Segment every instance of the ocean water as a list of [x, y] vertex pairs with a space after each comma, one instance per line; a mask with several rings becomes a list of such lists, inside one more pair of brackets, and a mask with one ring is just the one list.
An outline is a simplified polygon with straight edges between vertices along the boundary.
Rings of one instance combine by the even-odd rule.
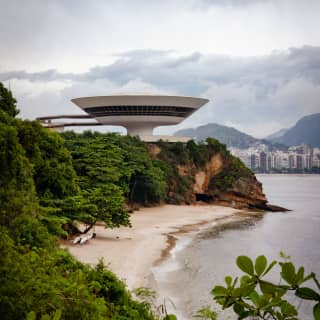
[[[191, 241], [189, 236], [183, 237], [179, 240], [171, 258], [167, 260], [159, 267], [153, 271], [159, 287], [159, 295], [169, 311], [175, 313], [179, 319], [192, 319], [195, 311], [204, 306], [211, 306], [214, 310], [218, 311], [219, 319], [236, 319], [231, 311], [223, 311], [213, 302], [210, 292], [215, 285], [222, 284], [226, 275], [236, 276], [241, 274], [235, 264], [236, 256], [241, 255], [247, 255], [253, 258], [263, 253], [268, 259], [279, 259], [279, 252], [282, 251], [289, 256], [296, 265], [303, 265], [307, 271], [314, 271], [320, 278], [320, 175], [257, 175], [258, 179], [263, 183], [264, 190], [270, 203], [288, 208], [293, 211], [282, 213], [267, 213], [261, 217], [244, 219], [234, 218], [232, 222], [218, 228], [207, 229], [194, 236]], [[312, 319], [312, 303], [306, 302], [299, 307], [300, 318], [304, 320]], [[272, 280], [278, 280], [278, 273], [271, 274]]]

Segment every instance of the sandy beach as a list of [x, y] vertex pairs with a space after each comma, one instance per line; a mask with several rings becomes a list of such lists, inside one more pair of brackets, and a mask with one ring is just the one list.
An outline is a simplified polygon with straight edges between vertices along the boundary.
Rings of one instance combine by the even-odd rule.
[[175, 235], [196, 230], [202, 227], [216, 224], [224, 218], [230, 217], [240, 210], [218, 206], [208, 205], [186, 206], [165, 205], [163, 206], [148, 208], [144, 208], [134, 212], [131, 216], [132, 228], [105, 229], [104, 226], [96, 226], [95, 230], [97, 237], [82, 245], [63, 245], [79, 260], [85, 263], [96, 264], [102, 257], [106, 265], [121, 279], [125, 281], [129, 289], [133, 289], [141, 286], [148, 287], [153, 287], [150, 283], [151, 273], [152, 267], [167, 255], [175, 242]]

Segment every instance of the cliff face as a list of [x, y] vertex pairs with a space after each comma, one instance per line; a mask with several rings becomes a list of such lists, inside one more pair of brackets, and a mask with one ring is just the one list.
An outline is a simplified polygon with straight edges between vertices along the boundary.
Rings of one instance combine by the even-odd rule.
[[165, 162], [168, 167], [168, 191], [166, 201], [170, 203], [183, 204], [181, 203], [192, 204], [201, 201], [242, 209], [248, 208], [275, 211], [282, 211], [286, 209], [269, 205], [261, 184], [252, 171], [245, 167], [243, 163], [238, 159], [234, 157], [226, 150], [225, 146], [212, 139], [211, 143], [205, 145], [197, 146], [193, 142], [188, 145], [171, 145], [164, 143], [159, 143], [156, 145], [150, 145], [149, 149], [154, 158]]
[[220, 153], [213, 155], [209, 161], [205, 164], [204, 169], [204, 170], [197, 171], [195, 175], [195, 182], [193, 188], [194, 193], [199, 194], [206, 194], [209, 192], [209, 188], [210, 182], [217, 174], [221, 172], [224, 166], [224, 163], [223, 158]]
[[263, 208], [267, 205], [267, 200], [262, 188], [262, 184], [257, 180], [254, 174], [250, 175], [242, 176], [235, 180], [230, 187], [226, 188], [226, 190], [215, 190], [211, 187], [218, 175], [224, 170], [228, 170], [228, 165], [224, 165], [229, 162], [224, 160], [222, 154], [216, 154], [206, 163], [205, 170], [196, 171], [193, 188], [194, 194], [201, 199], [201, 195], [204, 200], [207, 196], [208, 201], [218, 204], [239, 208]]

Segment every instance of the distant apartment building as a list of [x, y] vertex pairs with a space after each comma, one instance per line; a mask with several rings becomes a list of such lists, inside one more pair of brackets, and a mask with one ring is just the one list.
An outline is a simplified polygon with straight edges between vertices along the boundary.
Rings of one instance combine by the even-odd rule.
[[269, 154], [267, 158], [267, 159], [268, 164], [267, 162], [268, 168], [272, 168], [272, 158], [270, 154]]
[[251, 154], [250, 159], [250, 168], [253, 169], [257, 169], [259, 166], [259, 159], [257, 155], [255, 154]]
[[296, 168], [300, 170], [302, 170], [304, 166], [303, 165], [303, 158], [301, 154], [297, 154], [299, 155], [296, 155], [296, 161], [297, 159], [296, 164]]
[[267, 171], [268, 170], [268, 166], [267, 159], [268, 157], [266, 152], [261, 152], [260, 155], [260, 162], [259, 169], [263, 171]]
[[320, 148], [310, 148], [305, 145], [290, 147], [287, 151], [277, 150], [269, 151], [267, 145], [260, 145], [253, 148], [246, 149], [230, 148], [232, 154], [240, 158], [245, 165], [253, 170], [264, 172], [283, 171], [281, 172], [302, 171], [309, 170], [315, 168], [320, 168]]
[[295, 156], [292, 154], [290, 154], [288, 160], [289, 160], [288, 162], [289, 166], [287, 166], [291, 169], [295, 168]]
[[312, 167], [315, 167], [320, 168], [320, 148], [313, 148], [312, 157]]

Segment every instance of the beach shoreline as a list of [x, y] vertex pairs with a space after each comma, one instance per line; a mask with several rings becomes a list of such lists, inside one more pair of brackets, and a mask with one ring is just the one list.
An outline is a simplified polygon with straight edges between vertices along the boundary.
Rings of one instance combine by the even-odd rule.
[[62, 244], [62, 247], [67, 248], [72, 255], [76, 257], [79, 261], [93, 265], [97, 264], [101, 258], [109, 269], [125, 282], [130, 290], [140, 287], [147, 287], [157, 292], [156, 283], [152, 273], [152, 269], [170, 256], [171, 251], [175, 246], [179, 235], [194, 234], [205, 228], [211, 227], [220, 223], [237, 214], [244, 215], [248, 215], [248, 212], [232, 208], [213, 205], [164, 205], [159, 207], [143, 208], [131, 214], [132, 228], [123, 227], [115, 229], [105, 229], [104, 226], [99, 225], [95, 227], [96, 238], [89, 241], [83, 245], [73, 245], [69, 243]]

